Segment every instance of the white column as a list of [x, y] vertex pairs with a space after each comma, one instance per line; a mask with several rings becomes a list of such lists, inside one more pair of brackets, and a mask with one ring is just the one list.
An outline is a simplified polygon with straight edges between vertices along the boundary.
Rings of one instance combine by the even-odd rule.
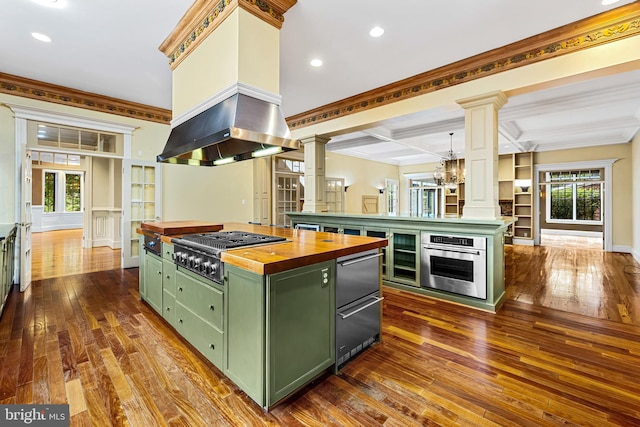
[[455, 101], [465, 109], [465, 201], [462, 218], [499, 218], [501, 215], [498, 198], [498, 111], [508, 100], [505, 94], [499, 91], [489, 93]]
[[325, 180], [326, 176], [325, 161], [325, 145], [331, 138], [315, 135], [310, 137], [300, 139], [304, 149], [305, 172], [304, 177], [304, 187], [305, 194], [302, 212], [321, 212], [327, 210], [325, 196]]

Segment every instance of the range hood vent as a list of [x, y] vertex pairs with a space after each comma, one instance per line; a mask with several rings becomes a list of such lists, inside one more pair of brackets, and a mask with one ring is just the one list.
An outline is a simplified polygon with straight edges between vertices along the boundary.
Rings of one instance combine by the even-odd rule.
[[213, 166], [298, 149], [300, 141], [291, 139], [289, 129], [278, 105], [239, 93], [232, 96], [173, 128], [162, 154], [157, 156], [158, 162], [208, 166]]

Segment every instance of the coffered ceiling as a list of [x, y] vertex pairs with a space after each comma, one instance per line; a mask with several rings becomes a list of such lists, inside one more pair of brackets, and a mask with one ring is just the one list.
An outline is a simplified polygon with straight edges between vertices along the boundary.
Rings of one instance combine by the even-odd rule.
[[[639, 1], [623, 0], [611, 6], [601, 6], [601, 0], [482, 0], [450, 0], [443, 2], [416, 0], [393, 2], [378, 0], [299, 0], [286, 14], [281, 33], [281, 82], [282, 108], [285, 116], [291, 116], [478, 54], [629, 3], [640, 5]], [[59, 0], [50, 7], [39, 4], [48, 0], [4, 0], [0, 18], [1, 72], [166, 109], [171, 105], [171, 74], [167, 59], [157, 48], [191, 4], [192, 0], [157, 1], [153, 0]], [[500, 113], [500, 151], [543, 150], [628, 142], [640, 127], [640, 70], [624, 74], [512, 97]], [[333, 137], [327, 148], [331, 151], [399, 165], [437, 161], [449, 148], [449, 132], [453, 132], [453, 150], [460, 152], [464, 145], [462, 109], [439, 108], [379, 123], [372, 129]], [[372, 39], [367, 33], [376, 24], [386, 29], [382, 37]], [[44, 33], [53, 39], [50, 44], [32, 39], [31, 32]], [[313, 57], [323, 59], [323, 67], [315, 68], [308, 64]]]

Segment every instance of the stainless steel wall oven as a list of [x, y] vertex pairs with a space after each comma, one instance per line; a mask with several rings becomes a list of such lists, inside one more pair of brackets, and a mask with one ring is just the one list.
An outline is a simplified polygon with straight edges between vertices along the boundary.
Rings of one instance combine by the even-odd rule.
[[486, 276], [487, 272], [486, 238], [481, 237], [446, 235], [421, 232], [421, 267], [420, 282], [422, 287], [437, 289], [486, 300], [487, 288]]

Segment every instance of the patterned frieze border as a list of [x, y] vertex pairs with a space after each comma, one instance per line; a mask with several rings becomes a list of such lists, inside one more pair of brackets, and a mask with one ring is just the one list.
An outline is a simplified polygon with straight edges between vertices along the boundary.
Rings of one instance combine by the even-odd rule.
[[185, 59], [191, 51], [222, 23], [237, 7], [241, 7], [260, 19], [279, 29], [284, 21], [284, 13], [295, 4], [297, 0], [273, 0], [274, 5], [265, 0], [200, 0], [195, 2], [185, 14], [174, 30], [161, 45], [159, 49], [168, 57], [171, 69], [175, 69], [181, 61]]
[[580, 50], [597, 46], [624, 38], [640, 35], [640, 2], [635, 2], [628, 5], [528, 38], [403, 80], [311, 110], [286, 118], [287, 123], [291, 129], [301, 128], [325, 121], [367, 110], [428, 93], [487, 76]]
[[158, 123], [170, 124], [172, 113], [168, 110], [100, 95], [42, 82], [0, 72], [0, 93], [28, 98], [96, 111]]

